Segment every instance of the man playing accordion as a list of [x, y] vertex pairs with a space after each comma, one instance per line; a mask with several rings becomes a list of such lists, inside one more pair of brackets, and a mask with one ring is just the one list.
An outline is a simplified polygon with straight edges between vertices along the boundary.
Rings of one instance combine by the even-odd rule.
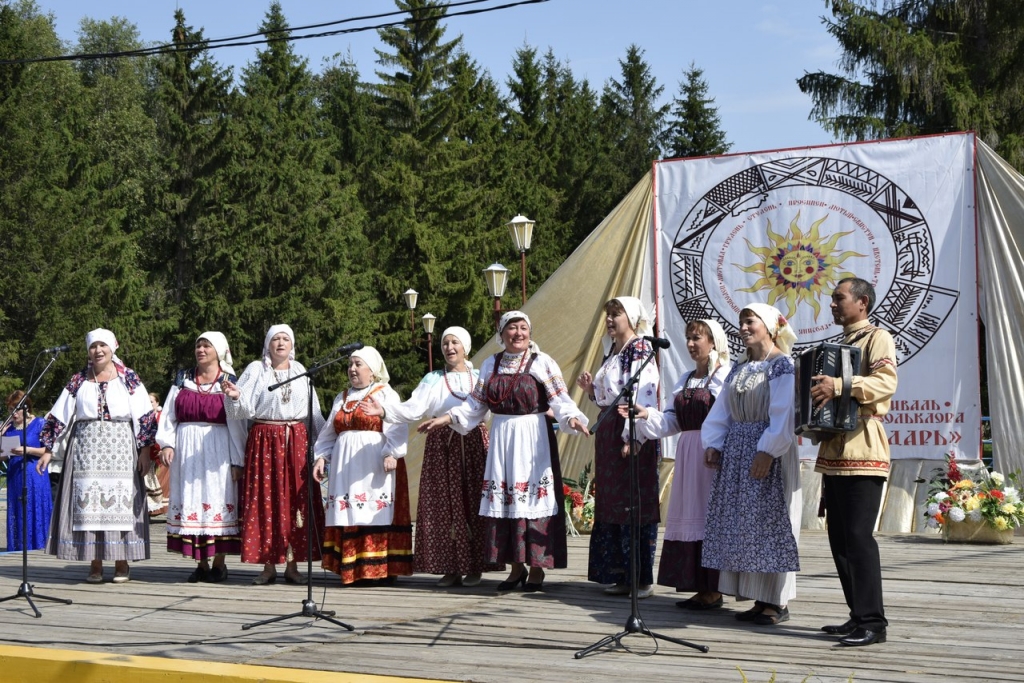
[[[871, 325], [867, 318], [875, 303], [875, 292], [871, 284], [859, 278], [842, 279], [833, 292], [831, 307], [835, 323], [844, 327], [843, 343], [861, 348], [860, 365], [852, 379], [851, 394], [860, 405], [856, 430], [832, 435], [820, 443], [815, 471], [822, 473], [829, 543], [851, 617], [844, 624], [823, 626], [823, 632], [841, 636], [840, 645], [863, 646], [885, 641], [887, 621], [884, 615], [879, 551], [873, 533], [889, 468], [890, 456], [888, 442], [881, 419], [889, 410], [897, 385], [895, 344], [889, 332]], [[812, 378], [811, 394], [816, 405], [822, 405], [840, 395], [843, 387], [842, 378], [820, 375]]]

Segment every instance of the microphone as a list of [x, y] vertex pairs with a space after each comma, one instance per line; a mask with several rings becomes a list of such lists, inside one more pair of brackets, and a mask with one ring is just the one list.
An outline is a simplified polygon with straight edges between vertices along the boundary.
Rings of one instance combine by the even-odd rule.
[[333, 351], [334, 354], [345, 355], [349, 355], [353, 352], [361, 349], [364, 347], [364, 343], [358, 341], [342, 345]]
[[643, 339], [647, 341], [652, 345], [654, 349], [668, 349], [671, 345], [670, 341], [666, 339], [653, 336], [644, 336]]
[[42, 353], [49, 354], [56, 354], [69, 351], [71, 347], [69, 344], [64, 344], [59, 346], [49, 347], [44, 349]]

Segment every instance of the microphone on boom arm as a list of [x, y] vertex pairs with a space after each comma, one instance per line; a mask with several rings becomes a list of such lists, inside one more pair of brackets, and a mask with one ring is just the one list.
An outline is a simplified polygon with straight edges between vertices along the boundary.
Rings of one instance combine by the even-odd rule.
[[651, 344], [654, 349], [668, 349], [671, 345], [670, 341], [666, 339], [653, 336], [644, 336], [643, 339], [647, 341]]

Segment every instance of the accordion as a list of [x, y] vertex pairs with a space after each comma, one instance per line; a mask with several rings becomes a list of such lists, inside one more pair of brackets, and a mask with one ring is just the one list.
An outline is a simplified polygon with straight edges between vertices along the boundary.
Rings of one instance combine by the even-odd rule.
[[[857, 426], [859, 404], [851, 396], [852, 377], [860, 370], [861, 348], [854, 346], [823, 342], [816, 346], [801, 351], [795, 358], [796, 399], [795, 432], [799, 435], [807, 434], [814, 441], [814, 437], [855, 430]], [[841, 395], [820, 406], [815, 408], [811, 393], [812, 377], [820, 375], [842, 378], [843, 388]]]

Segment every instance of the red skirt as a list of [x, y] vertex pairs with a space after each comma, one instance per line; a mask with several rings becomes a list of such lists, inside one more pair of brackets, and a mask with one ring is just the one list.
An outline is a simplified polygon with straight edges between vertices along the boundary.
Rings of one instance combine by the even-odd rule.
[[252, 426], [246, 444], [245, 467], [240, 495], [242, 514], [242, 539], [241, 560], [247, 563], [264, 564], [269, 563], [278, 564], [286, 561], [290, 545], [294, 561], [307, 561], [307, 537], [311, 528], [314, 533], [311, 559], [320, 560], [320, 536], [324, 527], [324, 515], [320, 486], [315, 484], [315, 504], [310, 515], [306, 458], [307, 438], [306, 424], [299, 422], [292, 424], [273, 424], [257, 423]]
[[343, 584], [350, 584], [363, 579], [383, 579], [393, 576], [412, 576], [413, 555], [410, 505], [405, 460], [399, 458], [396, 473], [394, 518], [391, 525], [327, 527], [324, 541], [322, 567], [339, 575]]

